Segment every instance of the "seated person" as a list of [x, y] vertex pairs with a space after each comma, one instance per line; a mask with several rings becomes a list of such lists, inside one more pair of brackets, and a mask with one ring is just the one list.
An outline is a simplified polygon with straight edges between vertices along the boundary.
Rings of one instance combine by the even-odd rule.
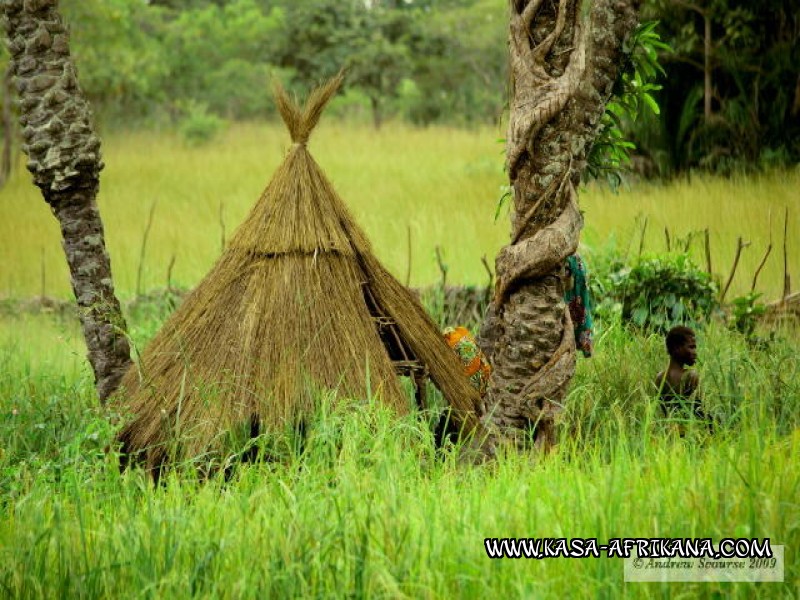
[[704, 411], [702, 407], [699, 377], [695, 369], [687, 369], [695, 364], [697, 357], [696, 335], [692, 329], [684, 326], [675, 326], [666, 334], [666, 345], [670, 358], [670, 362], [668, 368], [656, 375], [655, 384], [659, 394], [661, 409], [666, 417], [690, 418], [690, 413], [699, 420], [707, 424], [711, 432], [713, 428], [713, 423], [711, 419]]
[[469, 331], [464, 327], [448, 327], [444, 330], [443, 335], [447, 344], [460, 358], [464, 367], [464, 374], [482, 397], [486, 394], [488, 383], [492, 370], [486, 357]]
[[[469, 331], [464, 327], [447, 327], [443, 333], [445, 341], [460, 359], [463, 365], [464, 375], [478, 392], [481, 397], [485, 397], [492, 369], [486, 357]], [[437, 447], [442, 447], [446, 440], [456, 443], [459, 433], [459, 429], [454, 421], [450, 418], [449, 408], [445, 408], [434, 428], [434, 439]]]

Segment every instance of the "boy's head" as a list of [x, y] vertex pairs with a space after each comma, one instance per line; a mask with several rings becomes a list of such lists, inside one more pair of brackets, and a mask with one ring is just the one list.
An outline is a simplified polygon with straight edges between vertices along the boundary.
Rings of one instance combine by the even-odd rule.
[[667, 333], [666, 340], [666, 344], [667, 350], [671, 358], [683, 365], [694, 365], [697, 357], [696, 342], [696, 337], [694, 332], [691, 328], [684, 326], [675, 326]]

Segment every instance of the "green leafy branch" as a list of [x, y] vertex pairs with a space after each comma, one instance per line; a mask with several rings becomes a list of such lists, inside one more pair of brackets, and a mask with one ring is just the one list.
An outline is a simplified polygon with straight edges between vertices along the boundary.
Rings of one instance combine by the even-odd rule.
[[655, 83], [659, 75], [667, 75], [658, 60], [658, 51], [671, 51], [670, 47], [662, 41], [656, 29], [659, 21], [651, 21], [641, 24], [624, 44], [623, 49], [626, 60], [621, 74], [617, 81], [612, 99], [608, 102], [600, 123], [597, 137], [587, 158], [587, 166], [584, 179], [605, 179], [612, 189], [616, 190], [622, 182], [622, 171], [630, 162], [630, 152], [636, 149], [636, 145], [625, 137], [624, 126], [625, 121], [635, 122], [646, 108], [657, 115], [661, 112], [653, 93], [661, 89], [662, 85]]

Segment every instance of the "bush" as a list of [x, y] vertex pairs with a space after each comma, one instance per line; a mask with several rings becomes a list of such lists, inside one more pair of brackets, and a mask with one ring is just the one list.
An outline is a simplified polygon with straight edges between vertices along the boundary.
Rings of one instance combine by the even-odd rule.
[[745, 295], [734, 299], [731, 301], [731, 313], [729, 321], [730, 328], [742, 334], [749, 339], [753, 338], [758, 321], [766, 313], [766, 305], [758, 300], [763, 294], [753, 291]]
[[186, 106], [184, 111], [185, 115], [181, 121], [180, 126], [181, 133], [186, 141], [192, 145], [200, 145], [209, 142], [214, 139], [224, 126], [225, 123], [223, 119], [209, 112], [206, 104], [190, 101]]
[[718, 286], [711, 277], [694, 264], [686, 254], [643, 257], [630, 267], [617, 262], [613, 264], [615, 269], [599, 282], [605, 296], [601, 305], [601, 313], [614, 304], [621, 313], [622, 320], [647, 330], [663, 333], [676, 324], [695, 323], [706, 320], [717, 307]]
[[219, 67], [206, 73], [202, 82], [202, 98], [208, 102], [208, 111], [217, 115], [222, 115], [230, 119], [244, 119], [263, 118], [276, 114], [276, 110], [269, 84], [275, 70], [264, 64], [255, 64], [235, 58], [227, 61]]

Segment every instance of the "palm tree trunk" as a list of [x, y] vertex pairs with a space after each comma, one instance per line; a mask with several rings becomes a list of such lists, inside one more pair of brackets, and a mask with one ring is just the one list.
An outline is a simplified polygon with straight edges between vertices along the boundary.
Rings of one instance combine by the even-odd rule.
[[70, 270], [72, 286], [78, 305], [85, 338], [99, 396], [103, 401], [112, 393], [130, 363], [129, 345], [125, 334], [126, 326], [113, 286], [109, 256], [105, 248], [103, 228], [96, 201], [101, 168], [100, 141], [93, 129], [90, 108], [79, 87], [76, 70], [70, 56], [67, 30], [58, 10], [58, 0], [0, 0], [0, 7], [11, 59], [11, 66], [20, 100], [20, 121], [22, 128], [23, 150], [28, 156], [28, 169], [60, 224], [64, 250]]
[[0, 189], [8, 182], [11, 172], [11, 164], [13, 140], [13, 122], [11, 106], [12, 99], [11, 65], [7, 67], [3, 82], [3, 97], [2, 114], [3, 142], [2, 157], [0, 157]]
[[704, 117], [706, 124], [710, 121], [712, 113], [712, 95], [713, 91], [712, 84], [712, 69], [711, 64], [712, 42], [711, 17], [708, 11], [702, 11], [704, 22]]
[[532, 430], [536, 445], [546, 448], [554, 442], [554, 424], [575, 369], [575, 343], [569, 313], [563, 301], [563, 267], [566, 257], [576, 251], [583, 220], [578, 208], [576, 187], [623, 58], [623, 42], [636, 26], [639, 0], [557, 0], [512, 0], [509, 37], [511, 76], [510, 119], [507, 138], [507, 167], [514, 194], [511, 243], [500, 251], [496, 260], [497, 281], [495, 295], [481, 330], [480, 341], [494, 368], [486, 400], [487, 417], [507, 436], [518, 437], [521, 432]]

